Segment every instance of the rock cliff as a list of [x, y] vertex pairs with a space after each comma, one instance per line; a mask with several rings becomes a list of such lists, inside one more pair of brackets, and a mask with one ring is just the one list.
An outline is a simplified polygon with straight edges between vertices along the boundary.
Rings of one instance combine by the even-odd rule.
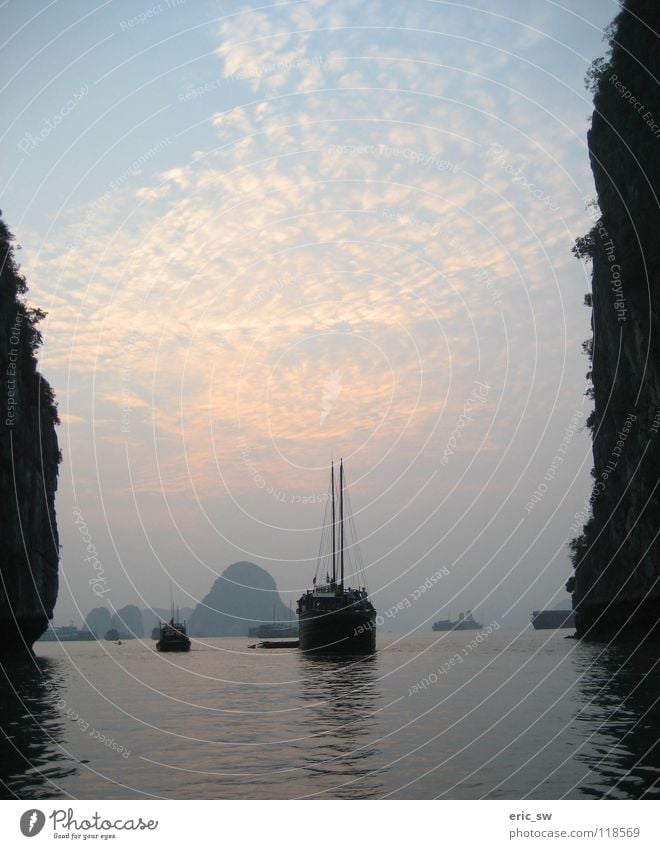
[[189, 634], [197, 636], [246, 636], [250, 627], [277, 620], [285, 622], [289, 620], [290, 612], [280, 599], [275, 582], [269, 573], [255, 564], [248, 562], [240, 562], [230, 565], [214, 583], [210, 591], [196, 607], [189, 624]]
[[609, 30], [610, 56], [594, 62], [589, 76], [594, 92], [594, 107], [588, 144], [597, 197], [594, 228], [576, 243], [576, 255], [592, 260], [592, 319], [593, 337], [585, 346], [591, 356], [594, 409], [589, 421], [593, 436], [593, 486], [590, 512], [581, 535], [572, 542], [574, 574], [567, 587], [573, 594], [578, 635], [594, 638], [638, 637], [659, 632], [660, 600], [660, 305], [660, 88], [656, 80], [660, 77], [660, 5], [654, 0], [627, 0]]
[[36, 352], [42, 339], [36, 326], [45, 313], [27, 306], [21, 298], [27, 287], [13, 256], [12, 236], [0, 218], [0, 570], [0, 653], [10, 655], [31, 650], [32, 644], [46, 629], [57, 597], [58, 579], [59, 543], [54, 504], [60, 456], [55, 428], [58, 418], [52, 390], [37, 369]]

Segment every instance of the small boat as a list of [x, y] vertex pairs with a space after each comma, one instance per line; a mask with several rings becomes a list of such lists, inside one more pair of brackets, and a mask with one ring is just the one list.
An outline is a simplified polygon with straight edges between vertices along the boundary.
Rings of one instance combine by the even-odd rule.
[[180, 652], [189, 651], [191, 647], [191, 642], [187, 635], [185, 622], [177, 622], [173, 615], [169, 623], [160, 623], [159, 630], [159, 638], [156, 644], [156, 649], [160, 652]]
[[450, 619], [439, 620], [432, 624], [432, 631], [452, 631], [479, 630], [483, 627], [482, 624], [475, 620], [471, 611], [469, 610], [464, 613], [460, 612], [458, 620], [453, 621]]
[[[334, 463], [331, 467], [330, 495], [322, 541], [331, 538], [330, 552], [322, 552], [318, 562], [317, 573], [326, 571], [325, 583], [319, 586], [315, 576], [312, 590], [308, 590], [298, 599], [297, 613], [299, 617], [299, 647], [302, 651], [326, 654], [367, 654], [376, 651], [376, 611], [369, 599], [366, 587], [352, 589], [345, 584], [345, 517], [347, 497], [345, 490], [343, 461], [340, 461], [338, 487], [335, 486]], [[356, 555], [356, 572], [361, 572], [360, 561]], [[350, 549], [357, 553], [357, 541]], [[352, 521], [349, 516], [348, 526], [352, 529]], [[338, 511], [335, 505], [338, 496]], [[366, 583], [362, 577], [361, 583]]]
[[114, 628], [110, 628], [105, 634], [105, 640], [113, 642], [117, 642], [120, 640], [124, 640], [124, 641], [135, 638], [134, 635], [118, 630]]
[[575, 615], [573, 610], [566, 610], [556, 609], [554, 610], [533, 610], [531, 619], [533, 627], [541, 630], [550, 629], [571, 628], [575, 628]]

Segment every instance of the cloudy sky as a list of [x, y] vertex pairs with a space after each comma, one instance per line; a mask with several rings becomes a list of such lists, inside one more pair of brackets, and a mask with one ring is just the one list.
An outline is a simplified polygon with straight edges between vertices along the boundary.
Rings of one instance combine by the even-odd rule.
[[[368, 0], [308, 0], [251, 6], [241, 2], [5, 2], [0, 10], [4, 22], [0, 206], [18, 241], [32, 300], [48, 311], [40, 366], [59, 397], [63, 456], [57, 507], [62, 544], [62, 585], [55, 621], [77, 620], [99, 602], [90, 584], [102, 567], [107, 606], [168, 604], [170, 578], [180, 605], [194, 604], [229, 563], [250, 559], [271, 571], [287, 602], [312, 581], [331, 455], [344, 457], [370, 590], [380, 611], [395, 604], [443, 566], [448, 574], [395, 624], [423, 628], [440, 613], [474, 607], [482, 619], [519, 627], [533, 608], [557, 603], [570, 570], [566, 547], [589, 492], [590, 448], [583, 425], [589, 410], [581, 343], [589, 334], [588, 270], [570, 255], [573, 240], [589, 228], [588, 200], [594, 195], [586, 147], [590, 99], [582, 81], [592, 59], [604, 53], [603, 30], [618, 10], [611, 0], [476, 0], [472, 3]], [[99, 561], [88, 561], [81, 516]]]

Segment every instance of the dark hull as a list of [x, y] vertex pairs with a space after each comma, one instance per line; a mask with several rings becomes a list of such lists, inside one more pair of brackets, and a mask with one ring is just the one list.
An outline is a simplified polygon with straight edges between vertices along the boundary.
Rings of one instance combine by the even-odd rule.
[[366, 654], [376, 652], [376, 612], [339, 611], [321, 612], [310, 611], [301, 613], [299, 619], [299, 647], [301, 651], [328, 654]]
[[442, 620], [433, 624], [432, 629], [434, 631], [457, 631], [480, 630], [483, 626], [479, 623], [473, 620], [469, 621], [463, 620], [454, 621]]
[[165, 641], [159, 640], [156, 644], [156, 649], [160, 652], [185, 652], [190, 650], [191, 646], [190, 640], [182, 641]]
[[533, 613], [532, 624], [535, 629], [540, 630], [550, 629], [569, 628], [575, 627], [575, 615], [573, 611], [536, 611]]
[[295, 639], [289, 639], [287, 640], [268, 640], [260, 642], [256, 645], [257, 648], [270, 649], [282, 649], [299, 648], [299, 640]]

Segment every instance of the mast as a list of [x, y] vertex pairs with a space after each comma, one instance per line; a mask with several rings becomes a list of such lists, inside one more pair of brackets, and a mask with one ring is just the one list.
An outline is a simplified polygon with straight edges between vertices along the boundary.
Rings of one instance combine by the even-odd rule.
[[344, 578], [344, 526], [343, 503], [344, 476], [343, 473], [343, 459], [340, 459], [339, 495], [339, 510], [340, 514], [339, 527], [339, 540], [340, 562], [340, 585], [343, 592]]
[[331, 491], [332, 513], [332, 584], [334, 585], [336, 581], [336, 528], [335, 505], [335, 490], [334, 467], [334, 461], [331, 461]]

